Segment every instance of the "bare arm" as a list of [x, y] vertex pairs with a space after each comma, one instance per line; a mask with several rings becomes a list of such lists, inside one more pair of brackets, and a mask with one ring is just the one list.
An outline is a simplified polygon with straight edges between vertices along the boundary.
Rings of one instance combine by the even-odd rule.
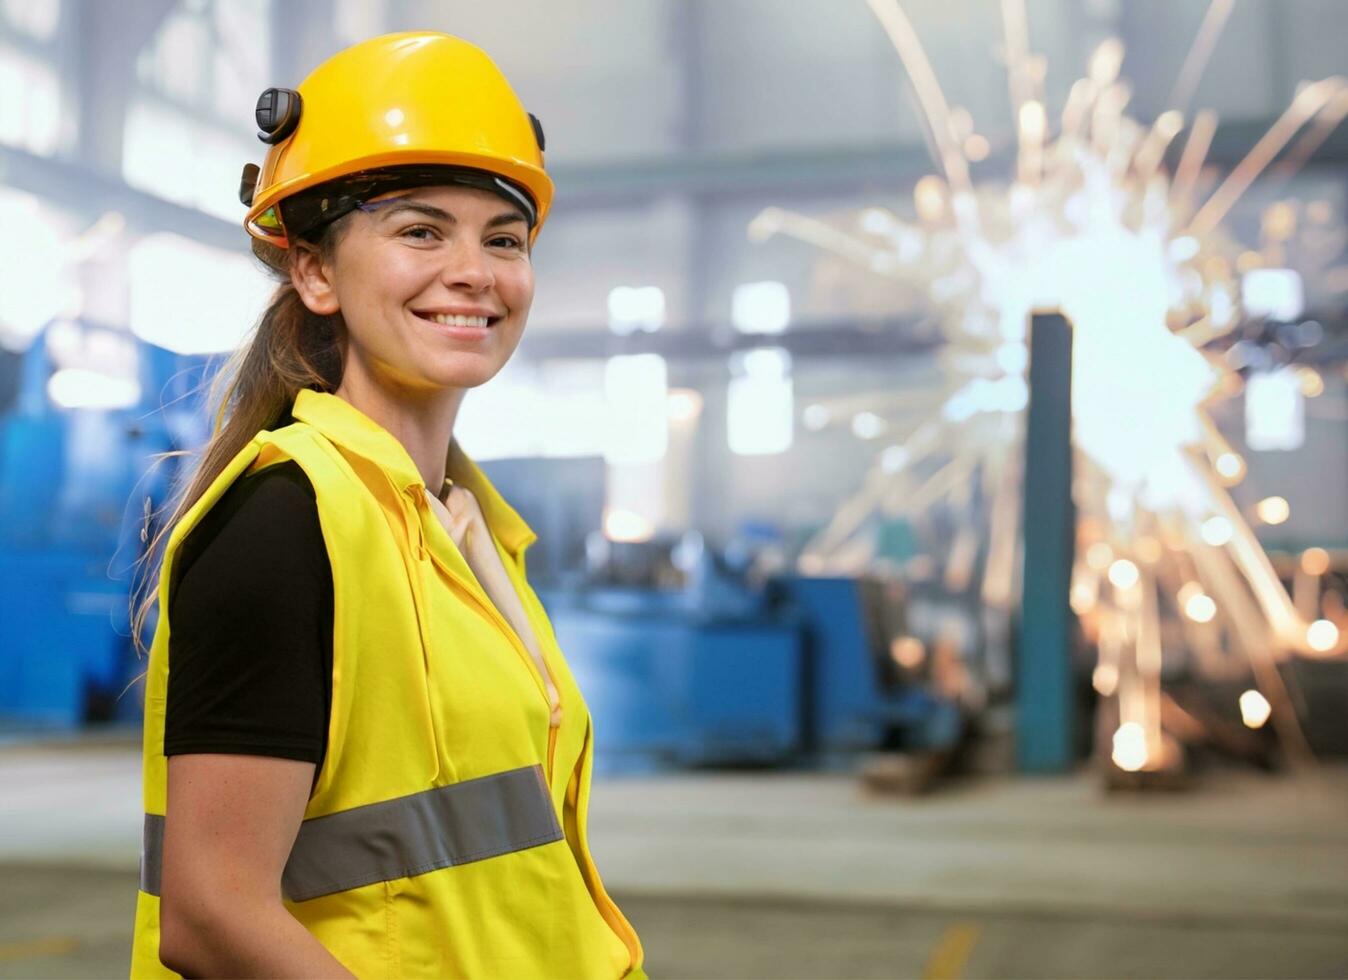
[[280, 885], [282, 872], [301, 823], [315, 771], [314, 763], [259, 756], [215, 754], [182, 754], [168, 759], [168, 796], [161, 891], [161, 958], [167, 967], [189, 976], [270, 977], [349, 977], [353, 976], [283, 905]]

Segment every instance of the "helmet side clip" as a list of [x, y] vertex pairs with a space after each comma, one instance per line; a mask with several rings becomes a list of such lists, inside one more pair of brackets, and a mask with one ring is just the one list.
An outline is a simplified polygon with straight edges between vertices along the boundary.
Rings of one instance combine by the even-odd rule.
[[259, 165], [252, 163], [246, 163], [243, 168], [240, 181], [239, 196], [240, 202], [246, 206], [252, 206], [260, 173]]
[[292, 134], [298, 125], [302, 106], [302, 101], [299, 93], [291, 89], [271, 87], [267, 89], [259, 96], [255, 110], [255, 120], [259, 128], [258, 137], [262, 142], [273, 145], [282, 141]]

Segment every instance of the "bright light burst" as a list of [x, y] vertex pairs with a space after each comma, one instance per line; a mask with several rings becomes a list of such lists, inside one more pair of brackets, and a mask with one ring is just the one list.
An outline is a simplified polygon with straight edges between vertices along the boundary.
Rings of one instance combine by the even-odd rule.
[[[1125, 51], [1116, 39], [1101, 44], [1055, 116], [1042, 98], [1043, 59], [1030, 53], [1023, 0], [1002, 0], [1005, 51], [1016, 136], [1013, 173], [1007, 185], [973, 184], [968, 163], [987, 155], [987, 139], [975, 133], [967, 110], [949, 107], [921, 44], [898, 0], [867, 0], [908, 71], [939, 171], [916, 182], [913, 223], [880, 208], [867, 208], [850, 228], [777, 208], [764, 209], [749, 226], [754, 241], [781, 234], [807, 241], [864, 269], [914, 287], [939, 314], [948, 346], [940, 358], [946, 379], [925, 423], [882, 458], [901, 457], [902, 466], [879, 465], [806, 549], [801, 566], [817, 572], [854, 573], [875, 557], [876, 518], [913, 515], [941, 500], [971, 514], [950, 550], [962, 554], [979, 523], [968, 488], [980, 479], [991, 503], [983, 601], [1008, 609], [1016, 590], [1020, 470], [1019, 415], [1026, 403], [1027, 324], [1035, 309], [1060, 310], [1073, 324], [1073, 432], [1078, 454], [1079, 557], [1070, 599], [1101, 651], [1096, 687], [1118, 692], [1121, 720], [1112, 755], [1124, 769], [1150, 767], [1160, 745], [1161, 616], [1175, 619], [1198, 669], [1228, 677], [1241, 669], [1231, 649], [1244, 653], [1291, 756], [1309, 755], [1274, 662], [1291, 654], [1322, 657], [1348, 652], [1348, 639], [1328, 621], [1310, 622], [1295, 607], [1229, 490], [1246, 476], [1245, 462], [1217, 431], [1210, 409], [1245, 387], [1227, 359], [1205, 349], [1250, 316], [1298, 317], [1302, 301], [1300, 277], [1282, 267], [1298, 223], [1298, 208], [1281, 201], [1264, 214], [1261, 252], [1242, 251], [1221, 223], [1256, 178], [1273, 164], [1282, 179], [1304, 162], [1348, 112], [1348, 82], [1338, 76], [1302, 86], [1283, 115], [1215, 189], [1204, 163], [1218, 121], [1210, 110], [1184, 116], [1231, 7], [1231, 0], [1213, 0], [1164, 109], [1149, 125], [1127, 115], [1131, 88], [1120, 76]], [[1178, 159], [1172, 171], [1165, 162], [1173, 143]]]

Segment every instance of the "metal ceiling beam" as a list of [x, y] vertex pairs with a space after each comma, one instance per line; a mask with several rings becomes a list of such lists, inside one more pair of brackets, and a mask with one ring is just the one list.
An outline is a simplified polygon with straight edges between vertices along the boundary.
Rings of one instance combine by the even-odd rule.
[[[948, 344], [935, 314], [912, 314], [873, 318], [817, 319], [793, 325], [783, 334], [743, 334], [724, 323], [685, 325], [654, 332], [619, 336], [602, 329], [529, 329], [516, 354], [527, 362], [560, 359], [605, 359], [616, 356], [649, 353], [659, 354], [672, 362], [725, 361], [733, 352], [768, 347], [783, 347], [794, 359], [864, 358], [868, 360], [905, 359], [942, 349]], [[1315, 348], [1297, 353], [1296, 363], [1336, 364], [1348, 359], [1348, 316], [1341, 310], [1309, 311], [1304, 318], [1320, 321], [1328, 339]], [[1213, 345], [1213, 350], [1224, 350], [1232, 339], [1248, 335], [1245, 330], [1237, 330]]]
[[770, 346], [784, 348], [795, 358], [812, 359], [865, 357], [869, 359], [904, 358], [944, 346], [944, 339], [933, 316], [911, 315], [867, 319], [820, 319], [792, 326], [788, 332], [774, 335], [740, 333], [725, 323], [689, 325], [620, 337], [607, 330], [566, 330], [549, 328], [527, 332], [517, 352], [524, 360], [540, 361], [556, 359], [603, 359], [620, 355], [656, 353], [672, 361], [725, 360], [734, 352]]
[[[714, 199], [751, 194], [771, 195], [843, 193], [866, 189], [906, 192], [918, 178], [936, 169], [923, 144], [893, 142], [817, 149], [792, 149], [743, 154], [685, 153], [644, 160], [580, 165], [557, 165], [550, 170], [557, 184], [557, 210], [640, 204], [675, 194]], [[1227, 169], [1240, 162], [1275, 120], [1222, 122], [1214, 137], [1207, 162]], [[1320, 147], [1310, 162], [1310, 166], [1336, 166], [1348, 163], [1348, 126], [1342, 126]], [[1002, 180], [1011, 172], [1012, 157], [1004, 152], [971, 167], [973, 179]]]
[[700, 152], [665, 155], [649, 159], [578, 165], [560, 164], [549, 169], [557, 185], [556, 207], [565, 209], [638, 204], [670, 196], [715, 198], [750, 193], [813, 193], [855, 189], [866, 186], [900, 186], [910, 184], [933, 167], [923, 145], [893, 143], [835, 148], [731, 154]]
[[170, 231], [222, 249], [244, 252], [248, 248], [242, 223], [228, 222], [191, 207], [176, 204], [127, 185], [118, 174], [107, 173], [66, 159], [41, 157], [13, 147], [0, 147], [0, 183], [45, 198], [90, 220], [110, 210], [124, 214], [132, 233]]
[[[554, 166], [551, 171], [558, 186], [556, 209], [560, 212], [596, 207], [636, 206], [673, 195], [714, 199], [747, 195], [843, 193], [866, 189], [906, 192], [916, 178], [934, 169], [922, 145], [895, 143], [843, 148], [780, 151], [734, 155], [694, 152], [632, 162]], [[221, 248], [242, 250], [246, 247], [240, 223], [225, 221], [126, 186], [117, 175], [98, 172], [78, 161], [40, 157], [12, 147], [0, 147], [0, 182], [50, 199], [60, 205], [91, 215], [113, 208], [122, 212], [136, 231], [170, 230]], [[1227, 122], [1218, 129], [1209, 156], [1210, 162], [1227, 167], [1239, 162], [1272, 122]], [[1315, 154], [1310, 166], [1340, 166], [1348, 163], [1348, 127], [1340, 127]], [[973, 170], [976, 178], [1005, 176], [1007, 162], [991, 159]]]

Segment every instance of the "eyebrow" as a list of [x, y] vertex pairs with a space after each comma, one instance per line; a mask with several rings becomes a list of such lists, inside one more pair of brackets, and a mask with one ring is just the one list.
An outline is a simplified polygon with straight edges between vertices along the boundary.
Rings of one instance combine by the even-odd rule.
[[[436, 206], [402, 198], [390, 199], [388, 209], [383, 216], [384, 220], [402, 211], [411, 211], [451, 225], [456, 224], [457, 220], [452, 214]], [[527, 224], [527, 219], [521, 211], [513, 210], [497, 215], [486, 222], [487, 229], [517, 222]], [[362, 210], [381, 209], [385, 202], [377, 202], [372, 205], [362, 205]]]

